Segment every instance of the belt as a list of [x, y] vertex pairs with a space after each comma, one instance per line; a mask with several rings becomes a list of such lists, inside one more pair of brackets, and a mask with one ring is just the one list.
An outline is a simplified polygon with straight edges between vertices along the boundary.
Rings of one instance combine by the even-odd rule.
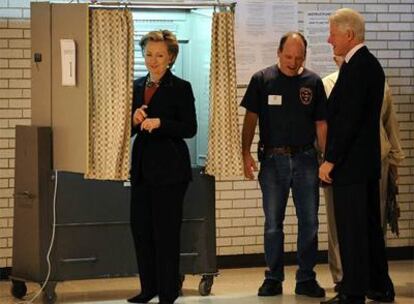
[[289, 146], [269, 147], [265, 147], [264, 151], [266, 155], [291, 155], [302, 152], [307, 151], [314, 148], [314, 144], [305, 144], [307, 145], [299, 146]]

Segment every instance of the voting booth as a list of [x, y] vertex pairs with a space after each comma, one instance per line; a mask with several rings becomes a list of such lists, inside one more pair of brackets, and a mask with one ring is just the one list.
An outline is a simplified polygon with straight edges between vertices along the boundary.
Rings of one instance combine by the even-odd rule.
[[[88, 103], [90, 91], [89, 20], [90, 7], [86, 4], [65, 4], [31, 3], [32, 66], [32, 126], [16, 126], [15, 196], [13, 241], [12, 294], [17, 298], [23, 298], [27, 293], [26, 281], [35, 281], [43, 287], [43, 300], [51, 304], [57, 300], [55, 289], [57, 283], [66, 280], [133, 276], [137, 274], [136, 258], [130, 227], [130, 185], [128, 181], [85, 178], [88, 164], [90, 107]], [[218, 274], [216, 260], [215, 217], [215, 177], [206, 174], [199, 161], [193, 161], [193, 179], [185, 196], [181, 242], [181, 285], [186, 274], [201, 275], [199, 290], [200, 295], [210, 295], [214, 277]], [[196, 154], [195, 159], [203, 159]]]

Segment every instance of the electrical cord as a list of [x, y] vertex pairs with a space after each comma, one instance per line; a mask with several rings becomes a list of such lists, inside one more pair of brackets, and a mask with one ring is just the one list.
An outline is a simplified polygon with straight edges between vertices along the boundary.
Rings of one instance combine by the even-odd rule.
[[53, 204], [52, 206], [53, 210], [52, 231], [52, 233], [49, 247], [47, 253], [46, 258], [48, 269], [46, 278], [41, 287], [39, 291], [29, 300], [21, 301], [22, 302], [17, 302], [17, 304], [28, 304], [33, 303], [33, 301], [37, 299], [44, 289], [49, 280], [51, 272], [51, 267], [50, 256], [53, 246], [55, 238], [56, 222], [56, 199], [57, 195], [58, 177], [58, 172], [56, 169], [55, 172], [54, 177], [55, 181], [54, 185]]

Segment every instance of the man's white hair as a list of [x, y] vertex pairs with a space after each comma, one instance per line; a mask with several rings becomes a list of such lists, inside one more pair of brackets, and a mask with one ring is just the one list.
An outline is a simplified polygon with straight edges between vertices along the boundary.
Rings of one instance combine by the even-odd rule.
[[340, 30], [344, 32], [350, 30], [354, 32], [356, 40], [359, 42], [363, 42], [365, 39], [365, 24], [364, 17], [358, 12], [352, 9], [348, 8], [341, 8], [332, 13], [329, 18], [329, 22], [337, 26]]

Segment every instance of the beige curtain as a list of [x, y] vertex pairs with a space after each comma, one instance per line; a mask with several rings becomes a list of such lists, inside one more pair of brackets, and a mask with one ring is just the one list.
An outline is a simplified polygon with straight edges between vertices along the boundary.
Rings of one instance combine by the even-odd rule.
[[233, 12], [219, 12], [213, 14], [212, 31], [211, 61], [210, 82], [210, 106], [209, 129], [208, 148], [206, 164], [206, 173], [219, 177], [239, 176], [243, 175], [242, 164], [241, 143], [240, 130], [238, 124], [238, 108], [236, 96], [236, 73], [235, 60], [234, 37], [234, 16]]
[[130, 122], [133, 76], [133, 24], [131, 11], [125, 10], [115, 10], [93, 9], [90, 12], [90, 80], [88, 158], [87, 170], [85, 174], [86, 178], [113, 180], [128, 180], [129, 172]]

